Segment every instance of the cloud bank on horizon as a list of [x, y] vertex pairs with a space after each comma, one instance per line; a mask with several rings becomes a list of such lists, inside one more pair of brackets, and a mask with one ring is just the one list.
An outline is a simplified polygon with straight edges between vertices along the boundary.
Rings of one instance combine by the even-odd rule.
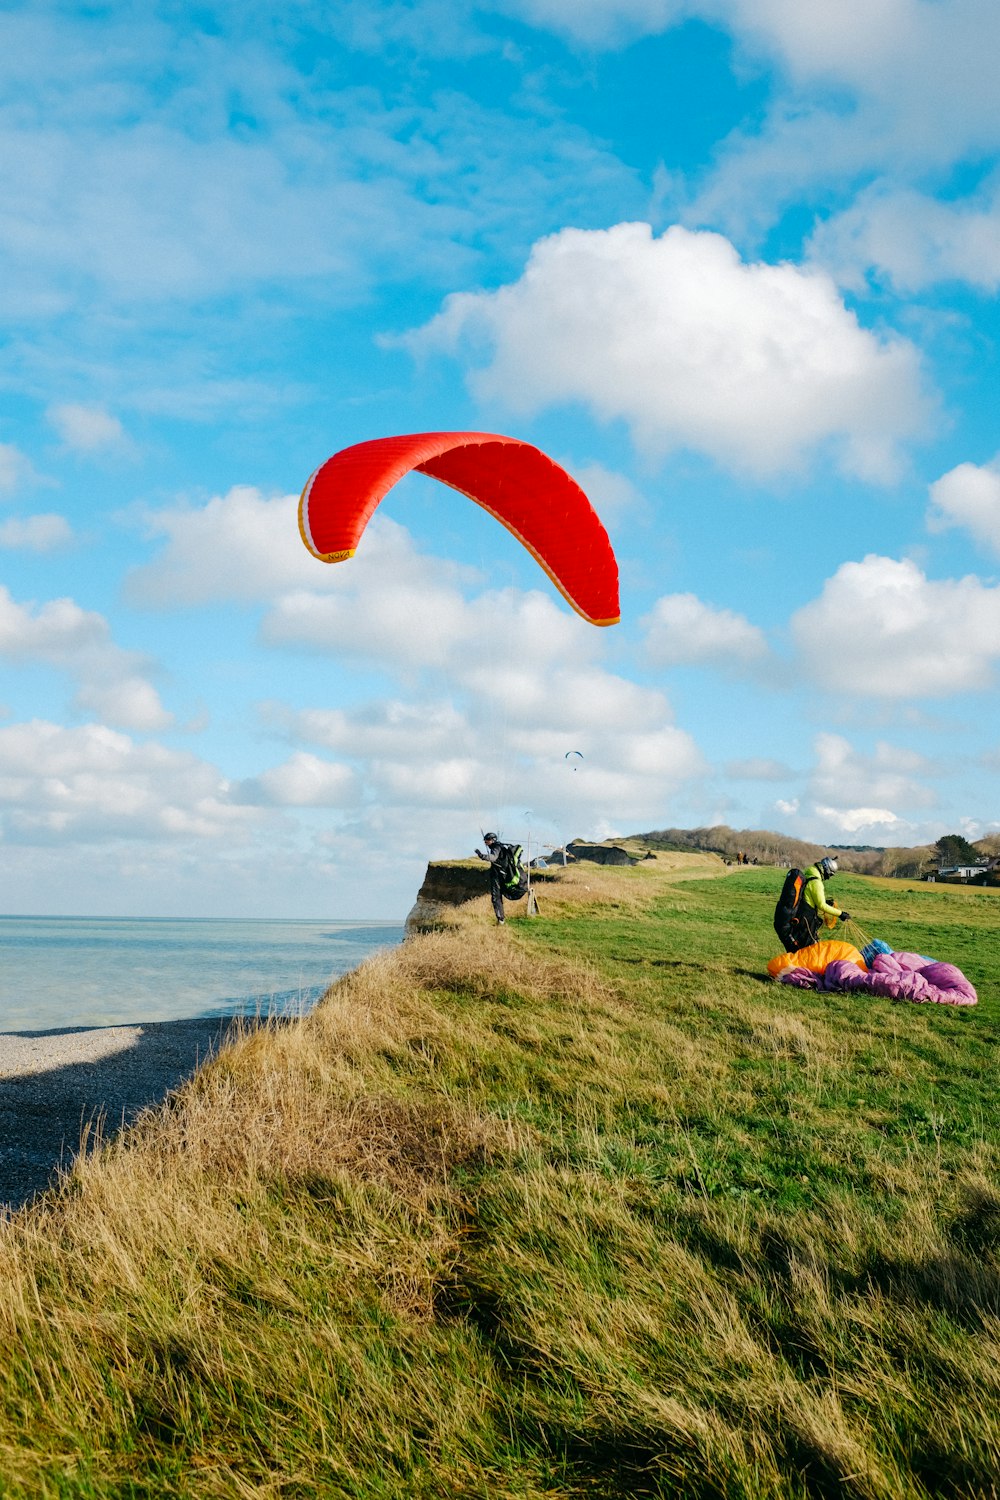
[[[991, 791], [1000, 752], [1000, 446], [996, 418], [1000, 205], [995, 69], [1000, 13], [988, 0], [847, 0], [837, 8], [754, 0], [347, 0], [326, 17], [311, 6], [125, 4], [110, 11], [47, 0], [0, 13], [0, 559], [0, 910], [61, 913], [402, 916], [428, 859], [470, 852], [486, 823], [540, 847], [563, 839], [723, 821], [834, 843], [909, 844], [1000, 829]], [[383, 504], [352, 563], [329, 568], [309, 557], [297, 534], [296, 494], [314, 467], [340, 446], [384, 433], [438, 429], [506, 431], [540, 445], [583, 483], [611, 533], [622, 571], [623, 624], [603, 633], [579, 621], [503, 528], [458, 495], [412, 475]]]

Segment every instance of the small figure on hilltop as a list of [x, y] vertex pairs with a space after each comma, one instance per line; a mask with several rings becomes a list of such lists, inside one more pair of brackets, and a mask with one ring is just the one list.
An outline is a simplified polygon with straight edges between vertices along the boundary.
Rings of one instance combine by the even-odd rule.
[[495, 916], [498, 924], [502, 925], [505, 920], [504, 899], [518, 900], [524, 897], [528, 889], [528, 874], [522, 859], [522, 845], [501, 843], [494, 832], [489, 832], [483, 835], [487, 853], [478, 848], [474, 851], [478, 857], [490, 863], [490, 895]]
[[787, 952], [793, 952], [817, 942], [821, 925], [831, 928], [850, 919], [849, 914], [826, 899], [825, 884], [839, 870], [836, 857], [825, 857], [803, 871], [793, 868], [787, 874], [774, 914], [774, 928]]

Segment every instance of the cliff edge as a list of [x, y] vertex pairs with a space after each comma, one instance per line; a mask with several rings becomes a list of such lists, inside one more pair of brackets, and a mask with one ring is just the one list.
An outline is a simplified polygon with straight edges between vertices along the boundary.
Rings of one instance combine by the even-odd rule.
[[[447, 924], [447, 912], [468, 902], [488, 895], [488, 866], [477, 859], [429, 862], [414, 904], [406, 918], [405, 929], [407, 934], [435, 931]], [[554, 870], [542, 871], [533, 869], [531, 873], [532, 886], [538, 886], [559, 876]]]

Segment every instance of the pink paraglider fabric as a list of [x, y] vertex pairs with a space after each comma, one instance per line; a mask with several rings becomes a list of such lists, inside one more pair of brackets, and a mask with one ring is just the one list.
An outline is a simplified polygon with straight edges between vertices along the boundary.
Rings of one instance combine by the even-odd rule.
[[932, 1003], [965, 1006], [977, 1005], [978, 998], [975, 988], [957, 966], [929, 959], [925, 956], [904, 951], [875, 955], [867, 973], [852, 962], [833, 960], [821, 974], [802, 968], [787, 968], [779, 977], [780, 981], [800, 987], [829, 991], [862, 991], [912, 1003]]

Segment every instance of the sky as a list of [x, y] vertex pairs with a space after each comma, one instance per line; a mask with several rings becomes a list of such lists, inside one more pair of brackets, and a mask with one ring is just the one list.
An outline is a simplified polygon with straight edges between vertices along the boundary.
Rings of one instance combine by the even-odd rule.
[[[22, 914], [399, 918], [411, 906], [428, 860], [469, 855], [489, 827], [538, 851], [566, 840], [723, 823], [837, 844], [909, 845], [1000, 830], [1000, 458], [997, 289], [1000, 282], [1000, 9], [993, 0], [341, 0], [0, 3], [0, 911]], [[340, 447], [389, 433], [493, 431], [535, 443], [579, 480], [608, 529], [620, 566], [622, 623], [600, 630], [573, 613], [532, 558], [486, 512], [428, 477], [410, 475], [379, 506], [353, 561], [330, 567], [309, 555], [297, 532], [297, 497], [313, 470]]]

